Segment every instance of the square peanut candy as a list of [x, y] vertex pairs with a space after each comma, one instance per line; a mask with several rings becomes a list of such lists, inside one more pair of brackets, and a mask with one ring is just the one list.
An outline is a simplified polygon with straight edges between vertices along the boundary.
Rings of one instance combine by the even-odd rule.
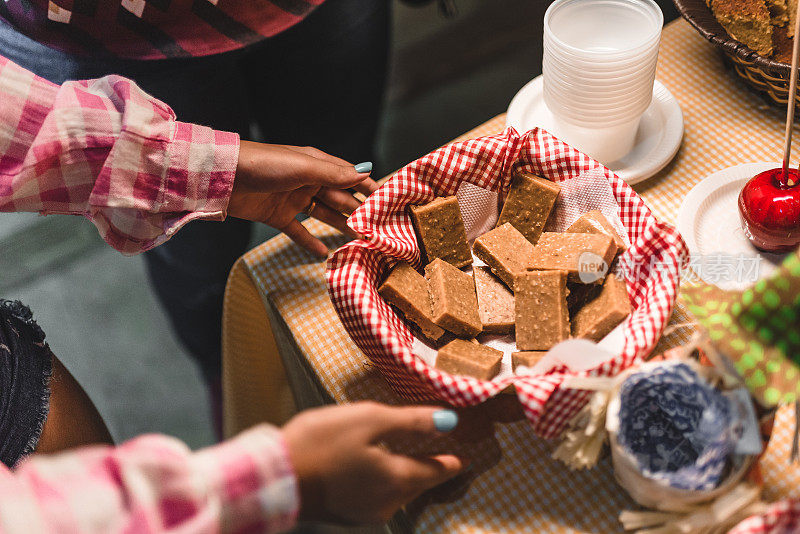
[[472, 257], [468, 243], [464, 224], [456, 196], [437, 198], [425, 205], [410, 206], [410, 213], [420, 244], [420, 248], [425, 255], [428, 263], [439, 258], [459, 268], [471, 265]]
[[488, 265], [491, 269], [509, 288], [513, 289], [514, 276], [525, 271], [532, 260], [535, 248], [511, 223], [506, 223], [478, 237], [473, 244], [475, 255]]
[[471, 275], [463, 272], [438, 257], [425, 267], [425, 271], [430, 299], [433, 319], [434, 323], [460, 337], [473, 338], [482, 331], [482, 324], [479, 314], [474, 281]]
[[533, 368], [547, 353], [547, 351], [521, 351], [512, 353], [512, 369], [515, 373], [518, 367], [522, 367]]
[[478, 310], [484, 332], [503, 334], [513, 333], [515, 322], [515, 302], [513, 293], [497, 278], [493, 275], [488, 267], [474, 267], [473, 274], [478, 302]]
[[545, 351], [570, 337], [570, 323], [566, 299], [567, 295], [567, 272], [559, 270], [549, 271], [529, 271], [515, 277], [514, 290], [515, 294], [516, 344], [519, 351]]
[[578, 281], [585, 276], [589, 279], [596, 275], [592, 281], [600, 280], [604, 277], [597, 273], [593, 274], [598, 264], [603, 263], [608, 269], [616, 254], [617, 248], [612, 238], [604, 234], [543, 232], [535, 247], [527, 266], [528, 270], [562, 270], [568, 272], [571, 281]]
[[605, 279], [599, 294], [581, 307], [578, 311], [573, 314], [571, 322], [571, 332], [573, 337], [589, 339], [593, 341], [599, 341], [609, 333], [631, 313], [631, 307], [627, 291], [626, 280], [610, 273]]
[[570, 281], [569, 278], [567, 286], [568, 290], [567, 303], [571, 318], [581, 308], [596, 297], [597, 297], [602, 289], [602, 283], [584, 283], [580, 281]]
[[423, 335], [433, 341], [438, 340], [444, 334], [444, 330], [433, 322], [432, 309], [426, 279], [406, 262], [401, 262], [396, 265], [383, 283], [378, 289], [378, 293], [388, 302], [400, 310], [407, 320], [415, 323]]
[[506, 223], [510, 223], [518, 230], [533, 244], [537, 242], [552, 211], [561, 188], [553, 182], [524, 171], [519, 171], [512, 179], [512, 183], [497, 223], [498, 227]]
[[465, 375], [480, 379], [487, 380], [494, 378], [500, 370], [503, 352], [486, 346], [459, 339], [455, 339], [438, 350], [435, 367], [450, 374]]
[[566, 232], [571, 233], [586, 233], [603, 234], [607, 235], [613, 239], [617, 248], [617, 254], [624, 252], [627, 248], [625, 241], [610, 222], [603, 214], [600, 210], [592, 210], [582, 215], [567, 228]]

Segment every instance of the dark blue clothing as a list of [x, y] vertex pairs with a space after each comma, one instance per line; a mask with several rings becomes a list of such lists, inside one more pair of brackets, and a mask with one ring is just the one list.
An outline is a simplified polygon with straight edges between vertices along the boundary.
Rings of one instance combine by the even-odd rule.
[[50, 392], [49, 383], [52, 373], [52, 354], [45, 340], [45, 335], [33, 319], [30, 310], [19, 302], [0, 299], [0, 461], [9, 468], [13, 468], [23, 457], [33, 452], [37, 444], [48, 413]]
[[[253, 122], [263, 134], [265, 142], [315, 147], [354, 162], [373, 160], [373, 147], [386, 76], [389, 28], [389, 6], [387, 0], [328, 0], [300, 23], [281, 34], [239, 51], [206, 57], [141, 61], [71, 56], [36, 43], [0, 21], [0, 53], [29, 70], [55, 83], [118, 74], [135, 80], [144, 90], [171, 106], [181, 121], [203, 124], [221, 130], [237, 132], [245, 139], [250, 138], [250, 127]], [[227, 276], [234, 261], [246, 251], [251, 235], [251, 223], [231, 218], [222, 223], [198, 221], [189, 224], [167, 243], [145, 254], [151, 281], [181, 340], [200, 364], [207, 381], [219, 380], [222, 301]]]

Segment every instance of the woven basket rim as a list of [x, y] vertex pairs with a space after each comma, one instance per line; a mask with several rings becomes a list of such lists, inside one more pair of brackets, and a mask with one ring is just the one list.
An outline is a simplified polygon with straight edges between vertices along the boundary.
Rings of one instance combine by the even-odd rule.
[[683, 17], [704, 37], [711, 42], [720, 47], [728, 54], [735, 57], [743, 62], [767, 71], [779, 72], [788, 74], [791, 65], [761, 56], [744, 44], [732, 38], [716, 19], [707, 4], [705, 0], [672, 0], [676, 7]]

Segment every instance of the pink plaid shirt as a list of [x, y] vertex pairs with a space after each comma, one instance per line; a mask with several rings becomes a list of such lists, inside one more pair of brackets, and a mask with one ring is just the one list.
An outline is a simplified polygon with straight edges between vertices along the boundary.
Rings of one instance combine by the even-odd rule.
[[[224, 219], [238, 159], [239, 136], [177, 121], [172, 109], [141, 91], [132, 81], [116, 76], [54, 85], [0, 56], [0, 212], [27, 211], [83, 215], [93, 222], [108, 243], [125, 254], [137, 253], [163, 243], [183, 225], [196, 218]], [[117, 447], [90, 447], [54, 456], [33, 456], [12, 472], [0, 466], [0, 532], [152, 532], [279, 531], [293, 526], [299, 503], [295, 478], [279, 430], [263, 425], [225, 443], [193, 454], [184, 444], [164, 436], [144, 436]]]
[[140, 437], [117, 447], [95, 446], [50, 456], [31, 456], [11, 472], [0, 465], [0, 532], [27, 534], [36, 532], [71, 533], [104, 532], [152, 533], [157, 532], [277, 532], [290, 528], [295, 521], [299, 500], [296, 483], [280, 432], [263, 424], [219, 445], [193, 453], [183, 444], [175, 439], [156, 435]]
[[0, 212], [26, 211], [83, 215], [93, 222], [107, 243], [125, 254], [138, 253], [164, 242], [186, 223], [197, 218], [220, 220], [225, 217], [237, 163], [239, 142], [238, 135], [176, 120], [174, 112], [165, 104], [147, 95], [133, 81], [117, 76], [108, 76], [95, 80], [66, 82], [60, 87], [39, 77], [0, 56]]

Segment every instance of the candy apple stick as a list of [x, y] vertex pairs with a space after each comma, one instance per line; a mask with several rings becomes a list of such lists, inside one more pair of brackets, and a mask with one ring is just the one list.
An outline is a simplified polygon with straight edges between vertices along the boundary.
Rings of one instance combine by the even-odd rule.
[[788, 104], [785, 135], [784, 157], [783, 162], [783, 174], [789, 186], [794, 186], [794, 180], [790, 177], [788, 172], [791, 148], [791, 144], [794, 118], [794, 113], [798, 72], [798, 56], [800, 52], [800, 16], [796, 17], [791, 68], [790, 81], [788, 97]]

